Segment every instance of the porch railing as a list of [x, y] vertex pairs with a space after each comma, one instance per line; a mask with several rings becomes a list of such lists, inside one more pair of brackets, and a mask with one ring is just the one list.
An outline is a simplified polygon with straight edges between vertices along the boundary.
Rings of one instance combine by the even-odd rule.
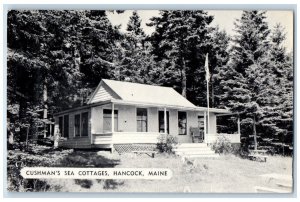
[[92, 144], [130, 144], [145, 143], [150, 144], [159, 142], [158, 141], [159, 133], [157, 132], [108, 132], [110, 133], [93, 134], [91, 140]]

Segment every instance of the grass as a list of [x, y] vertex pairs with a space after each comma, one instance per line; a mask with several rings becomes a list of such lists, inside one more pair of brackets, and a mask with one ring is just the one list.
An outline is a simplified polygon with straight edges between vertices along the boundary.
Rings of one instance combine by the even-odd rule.
[[181, 158], [177, 158], [161, 155], [154, 159], [138, 158], [132, 160], [123, 156], [121, 164], [116, 167], [153, 167], [170, 168], [173, 172], [173, 176], [170, 180], [164, 181], [133, 180], [125, 182], [126, 186], [120, 187], [118, 191], [164, 192], [183, 192], [186, 188], [192, 192], [211, 193], [245, 193], [254, 192], [253, 187], [258, 185], [263, 186], [267, 186], [270, 184], [258, 175], [269, 173], [292, 174], [292, 158], [275, 156], [277, 157], [269, 157], [267, 162], [265, 163], [243, 159], [233, 156], [222, 156], [216, 159], [196, 159], [193, 166], [188, 165], [182, 162]]
[[179, 157], [170, 155], [158, 154], [155, 158], [151, 158], [145, 155], [137, 156], [129, 154], [120, 155], [120, 163], [114, 166], [117, 168], [130, 168], [134, 167], [143, 168], [170, 168], [173, 172], [173, 177], [169, 180], [91, 180], [92, 185], [87, 188], [84, 187], [85, 183], [81, 186], [80, 184], [74, 184], [74, 180], [53, 180], [62, 186], [62, 191], [75, 192], [73, 191], [96, 192], [103, 192], [107, 191], [120, 192], [182, 192], [186, 190], [199, 193], [254, 193], [254, 186], [270, 186], [270, 182], [259, 176], [260, 175], [270, 173], [278, 173], [287, 175], [291, 175], [292, 171], [292, 157], [270, 156], [266, 162], [259, 162], [241, 158], [231, 155], [222, 156], [216, 159], [202, 159], [198, 158], [193, 160], [193, 165], [188, 164]]
[[[137, 156], [130, 154], [124, 154], [120, 156], [116, 153], [88, 151], [55, 151], [46, 155], [50, 159], [49, 163], [53, 166], [70, 167], [96, 167], [135, 168], [170, 168], [174, 174], [170, 180], [99, 180], [49, 179], [45, 180], [45, 191], [78, 192], [173, 192], [182, 192], [186, 190], [199, 193], [250, 193], [254, 192], [253, 186], [272, 186], [272, 182], [262, 178], [259, 175], [271, 173], [277, 173], [287, 175], [292, 175], [292, 157], [269, 156], [266, 162], [261, 162], [253, 161], [230, 155], [226, 155], [213, 159], [208, 158], [204, 159], [199, 158], [191, 160], [192, 163], [187, 163], [187, 161], [173, 155], [159, 154], [152, 158], [146, 155]], [[25, 154], [35, 156], [38, 154]], [[54, 156], [57, 161], [52, 161]], [[27, 191], [34, 191], [33, 188]], [[58, 155], [59, 153], [64, 155]]]

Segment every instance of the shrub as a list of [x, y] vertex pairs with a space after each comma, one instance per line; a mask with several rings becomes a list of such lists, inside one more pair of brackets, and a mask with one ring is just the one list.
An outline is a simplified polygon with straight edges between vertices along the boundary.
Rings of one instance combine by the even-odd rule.
[[54, 150], [50, 147], [43, 146], [32, 144], [28, 144], [26, 151], [21, 151], [20, 149], [12, 150], [8, 150], [7, 159], [7, 164], [8, 190], [12, 192], [24, 192], [31, 191], [29, 192], [42, 191], [50, 191], [57, 190], [57, 187], [50, 187], [47, 182], [48, 181], [37, 179], [24, 179], [20, 174], [21, 168], [26, 167], [39, 167], [37, 166], [47, 167], [56, 166], [57, 162], [58, 162], [66, 156], [73, 152], [73, 150]]
[[174, 144], [175, 146], [178, 142], [177, 138], [174, 136], [167, 134], [168, 135], [163, 134], [160, 134], [159, 138], [158, 136], [157, 150], [158, 148], [159, 152], [164, 153], [173, 153]]
[[223, 135], [222, 135], [218, 137], [216, 141], [212, 144], [212, 148], [216, 153], [221, 154], [221, 153], [224, 154], [231, 153], [233, 152], [233, 148], [231, 143], [228, 138], [227, 138]]
[[75, 179], [75, 184], [79, 185], [83, 188], [89, 189], [93, 184], [94, 183], [90, 180], [84, 179]]

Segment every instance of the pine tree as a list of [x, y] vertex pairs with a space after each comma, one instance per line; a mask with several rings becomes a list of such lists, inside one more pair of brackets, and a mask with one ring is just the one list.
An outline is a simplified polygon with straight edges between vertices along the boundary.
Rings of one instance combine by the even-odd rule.
[[[233, 40], [234, 44], [231, 50], [232, 53], [231, 58], [227, 65], [220, 69], [218, 75], [221, 80], [222, 92], [219, 97], [222, 105], [231, 107], [232, 111], [241, 113], [242, 123], [242, 136], [246, 138], [246, 144], [250, 143], [253, 137], [254, 144], [254, 148], [257, 149], [259, 140], [260, 145], [265, 145], [269, 142], [278, 141], [278, 136], [286, 130], [281, 127], [279, 123], [281, 122], [283, 113], [283, 100], [287, 98], [288, 91], [286, 91], [285, 85], [290, 85], [286, 78], [287, 73], [291, 70], [286, 62], [285, 50], [282, 48], [281, 44], [284, 39], [282, 32], [277, 28], [270, 36], [270, 31], [265, 20], [265, 12], [259, 11], [244, 11], [240, 20], [235, 24], [237, 33]], [[289, 69], [288, 71], [284, 71], [285, 68]], [[289, 119], [293, 118], [288, 115]], [[252, 131], [251, 135], [248, 131]]]
[[137, 12], [133, 10], [133, 13], [128, 22], [127, 27], [127, 31], [119, 41], [118, 43], [118, 47], [116, 50], [117, 54], [116, 63], [118, 64], [115, 70], [116, 79], [123, 80], [140, 83], [150, 83], [149, 77], [149, 71], [154, 67], [154, 61], [153, 57], [151, 53], [152, 47], [150, 43], [146, 41], [146, 36], [141, 26], [141, 20]]
[[224, 70], [223, 75], [224, 79], [221, 83], [225, 92], [222, 98], [226, 105], [228, 105], [232, 110], [243, 114], [242, 124], [248, 125], [252, 123], [253, 127], [254, 146], [257, 150], [257, 121], [262, 115], [263, 111], [260, 104], [260, 99], [262, 98], [264, 90], [269, 86], [264, 84], [265, 80], [265, 75], [262, 74], [265, 64], [265, 59], [268, 48], [268, 36], [270, 32], [267, 24], [265, 20], [265, 12], [257, 11], [243, 11], [241, 19], [237, 20], [235, 24], [236, 28], [236, 34], [233, 39], [234, 44], [231, 50], [232, 53], [230, 62]]
[[[147, 25], [155, 27], [155, 31], [151, 38], [153, 46], [153, 52], [156, 56], [156, 60], [160, 65], [157, 70], [161, 72], [159, 76], [158, 83], [169, 86], [175, 87], [182, 95], [188, 97], [193, 103], [196, 99], [199, 103], [200, 99], [193, 96], [196, 95], [195, 88], [199, 86], [197, 82], [201, 82], [205, 80], [198, 77], [198, 73], [201, 66], [204, 67], [205, 55], [208, 52], [209, 48], [206, 42], [209, 37], [208, 33], [212, 29], [207, 26], [212, 22], [213, 17], [207, 14], [207, 12], [201, 11], [183, 11], [160, 11], [160, 16], [152, 18], [150, 23]], [[193, 91], [193, 95], [188, 92]], [[204, 74], [202, 74], [202, 75], [204, 79]]]
[[211, 101], [210, 106], [215, 107], [219, 107], [220, 103], [219, 104], [220, 101], [218, 96], [221, 92], [220, 87], [221, 78], [219, 76], [219, 71], [222, 71], [222, 68], [228, 63], [229, 59], [229, 50], [228, 52], [229, 46], [230, 38], [224, 30], [220, 30], [218, 26], [212, 31], [211, 38], [211, 45], [209, 58], [210, 76], [211, 74], [210, 85], [211, 93], [210, 98], [211, 96]]
[[[18, 118], [15, 122], [20, 122], [20, 125], [29, 125], [39, 127], [46, 121], [47, 115], [63, 109], [83, 104], [89, 92], [98, 84], [102, 77], [112, 78], [113, 66], [111, 62], [114, 57], [114, 45], [115, 40], [119, 35], [117, 29], [111, 25], [106, 16], [105, 11], [60, 11], [49, 10], [45, 11], [9, 11], [8, 17], [8, 85], [14, 91], [24, 95], [28, 99], [20, 101], [20, 114]], [[8, 98], [10, 105], [13, 106], [18, 102], [11, 93]], [[44, 110], [44, 116], [40, 117], [40, 110]], [[32, 135], [38, 132], [31, 129]]]

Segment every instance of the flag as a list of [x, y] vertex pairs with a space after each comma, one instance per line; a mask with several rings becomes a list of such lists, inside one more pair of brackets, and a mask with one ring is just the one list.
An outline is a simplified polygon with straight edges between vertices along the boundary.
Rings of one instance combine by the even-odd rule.
[[209, 81], [210, 77], [209, 69], [208, 64], [208, 52], [206, 55], [205, 64], [206, 78], [207, 81]]

